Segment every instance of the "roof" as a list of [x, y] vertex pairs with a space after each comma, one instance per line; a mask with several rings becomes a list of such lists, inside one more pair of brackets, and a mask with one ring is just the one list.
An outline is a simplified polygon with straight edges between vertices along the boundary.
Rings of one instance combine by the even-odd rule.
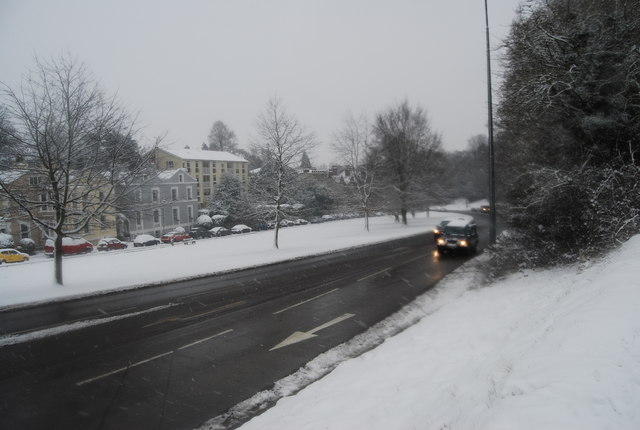
[[227, 152], [196, 149], [160, 149], [163, 151], [182, 159], [189, 160], [219, 161], [238, 162], [249, 162], [241, 157]]
[[26, 173], [23, 171], [0, 171], [0, 181], [4, 182], [5, 183], [11, 183], [18, 179]]
[[188, 179], [184, 182], [196, 182], [196, 179], [191, 176], [184, 168], [178, 168], [178, 169], [159, 171], [157, 175], [157, 178], [163, 181], [171, 180], [179, 173], [183, 173]]

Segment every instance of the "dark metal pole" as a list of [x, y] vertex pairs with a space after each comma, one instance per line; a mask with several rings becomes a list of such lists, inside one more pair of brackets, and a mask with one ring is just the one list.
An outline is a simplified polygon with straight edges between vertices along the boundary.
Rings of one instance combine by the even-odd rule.
[[495, 193], [495, 180], [494, 157], [493, 115], [492, 102], [492, 85], [490, 50], [489, 23], [487, 0], [485, 0], [486, 39], [487, 53], [487, 76], [488, 98], [488, 132], [489, 154], [489, 175], [490, 225], [490, 234], [489, 239], [491, 245], [496, 242], [496, 216]]

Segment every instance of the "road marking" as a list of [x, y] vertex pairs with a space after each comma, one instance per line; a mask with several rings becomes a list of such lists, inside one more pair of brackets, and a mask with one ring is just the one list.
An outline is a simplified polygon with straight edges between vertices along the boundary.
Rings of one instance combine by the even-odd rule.
[[281, 342], [268, 351], [272, 351], [293, 344], [316, 337], [315, 333], [319, 331], [346, 320], [355, 316], [355, 314], [345, 313], [345, 314], [306, 332], [301, 332], [297, 331]]
[[273, 315], [275, 315], [279, 314], [296, 307], [307, 303], [334, 292], [339, 290], [339, 287], [319, 295], [303, 301], [288, 307], [280, 310], [273, 313]]
[[215, 338], [229, 333], [233, 331], [233, 329], [229, 329], [227, 330], [205, 338], [200, 339], [167, 352], [156, 355], [121, 368], [81, 381], [76, 383], [76, 386], [81, 386], [113, 375], [119, 373], [126, 371], [129, 369], [148, 363], [157, 359], [165, 357], [178, 351], [183, 350]]
[[233, 329], [229, 329], [227, 330], [219, 333], [193, 342], [189, 344], [177, 348], [177, 350], [182, 350], [196, 345], [207, 341], [212, 339], [229, 333], [233, 331]]
[[362, 281], [386, 272], [392, 269], [390, 268], [392, 267], [387, 267], [387, 268], [369, 275], [357, 280], [357, 282], [361, 282]]
[[194, 319], [224, 310], [239, 306], [245, 303], [245, 301], [240, 301], [222, 306], [209, 311], [193, 315], [183, 316], [177, 316], [167, 317], [154, 322], [143, 326], [142, 328], [146, 328], [162, 324], [166, 322], [185, 321], [193, 320]]
[[156, 307], [132, 313], [120, 315], [115, 315], [110, 317], [85, 320], [76, 320], [70, 323], [66, 323], [62, 325], [52, 326], [45, 328], [10, 334], [0, 336], [0, 347], [8, 345], [16, 344], [32, 340], [39, 339], [58, 334], [68, 332], [127, 318], [132, 317], [165, 309], [177, 305], [177, 303], [169, 303], [171, 304]]

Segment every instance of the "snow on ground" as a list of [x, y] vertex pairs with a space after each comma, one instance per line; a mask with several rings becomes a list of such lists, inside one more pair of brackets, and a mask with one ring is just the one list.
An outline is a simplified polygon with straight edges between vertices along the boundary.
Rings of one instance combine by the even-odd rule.
[[[482, 429], [640, 429], [640, 236], [636, 236], [606, 258], [589, 266], [519, 273], [490, 286], [477, 288], [476, 261], [472, 261], [440, 282], [437, 287], [366, 333], [318, 357], [298, 372], [278, 383], [273, 391], [279, 396], [286, 395], [275, 406], [242, 426], [242, 430], [263, 429]], [[335, 359], [363, 350], [358, 345], [379, 337], [381, 345], [341, 363]], [[306, 374], [322, 375], [322, 367], [335, 366], [332, 372], [293, 395], [309, 378]], [[203, 429], [223, 428], [224, 416], [210, 421]], [[263, 392], [244, 403], [260, 405], [270, 392]], [[402, 333], [382, 340], [393, 329]], [[243, 414], [241, 406], [231, 413]]]
[[415, 218], [409, 218], [409, 225], [405, 226], [395, 222], [393, 218], [386, 216], [370, 218], [370, 232], [365, 232], [363, 219], [355, 219], [283, 228], [280, 232], [278, 251], [273, 247], [274, 232], [270, 230], [246, 234], [198, 240], [195, 244], [161, 245], [152, 247], [132, 248], [121, 251], [97, 252], [85, 255], [63, 257], [64, 286], [58, 286], [54, 283], [53, 260], [41, 254], [31, 258], [29, 262], [0, 265], [0, 309], [21, 304], [67, 298], [73, 296], [96, 294], [104, 291], [127, 288], [188, 278], [277, 262], [423, 233], [429, 230], [448, 214], [440, 212], [431, 212], [428, 218], [425, 213], [416, 214]]

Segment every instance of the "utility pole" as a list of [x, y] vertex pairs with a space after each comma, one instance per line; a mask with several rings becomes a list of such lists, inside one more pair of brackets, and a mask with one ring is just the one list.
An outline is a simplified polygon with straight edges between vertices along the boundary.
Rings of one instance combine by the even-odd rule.
[[494, 156], [494, 144], [493, 121], [492, 94], [492, 84], [490, 50], [489, 23], [487, 0], [485, 0], [486, 41], [487, 53], [487, 76], [488, 98], [488, 131], [489, 153], [489, 176], [490, 224], [490, 233], [489, 240], [490, 244], [494, 244], [496, 240], [496, 216], [495, 193], [495, 179]]

